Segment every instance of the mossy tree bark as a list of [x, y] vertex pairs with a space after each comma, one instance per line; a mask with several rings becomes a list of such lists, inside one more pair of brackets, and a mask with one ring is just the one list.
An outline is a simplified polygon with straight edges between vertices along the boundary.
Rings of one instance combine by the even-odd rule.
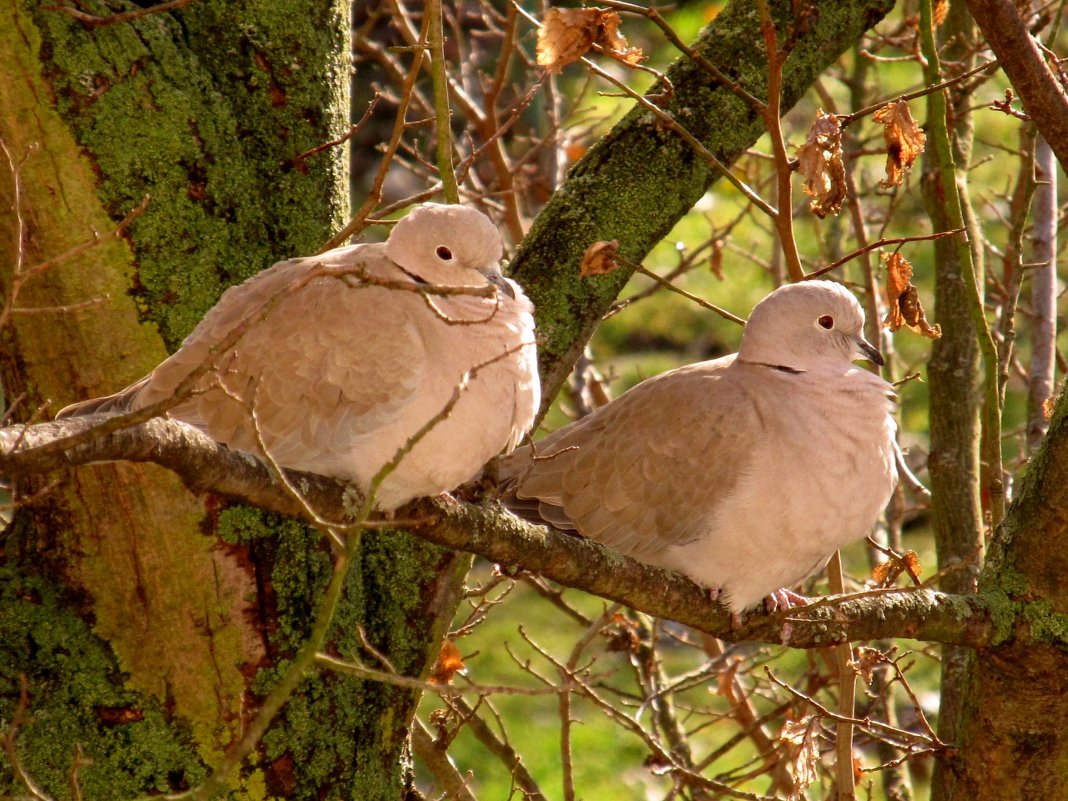
[[[339, 153], [304, 163], [294, 157], [343, 129], [346, 34], [343, 4], [201, 1], [180, 12], [92, 30], [56, 12], [14, 7], [0, 25], [0, 43], [17, 58], [0, 63], [0, 133], [20, 162], [28, 264], [65, 251], [93, 227], [102, 231], [150, 191], [153, 201], [131, 229], [129, 248], [114, 242], [38, 277], [20, 295], [21, 306], [53, 306], [108, 295], [106, 304], [73, 314], [20, 316], [5, 337], [0, 367], [7, 396], [27, 392], [21, 414], [46, 398], [61, 402], [114, 389], [145, 372], [190, 329], [223, 288], [282, 256], [316, 249], [345, 214]], [[304, 636], [331, 559], [320, 537], [298, 525], [245, 507], [223, 508], [187, 494], [170, 475], [149, 466], [110, 465], [80, 470], [39, 504], [21, 509], [0, 564], [5, 615], [0, 633], [0, 715], [10, 721], [21, 703], [17, 676], [25, 673], [30, 689], [20, 740], [21, 767], [57, 796], [65, 798], [78, 744], [96, 760], [76, 772], [87, 800], [195, 785], [241, 729], [250, 693], [263, 693], [281, 662]], [[624, 256], [640, 261], [718, 175], [646, 112], [634, 111], [583, 159], [540, 217], [515, 260], [516, 272], [538, 304], [547, 395], [554, 394], [586, 337], [627, 278], [625, 271], [582, 283], [576, 266], [591, 241], [618, 238]], [[414, 698], [409, 692], [325, 675], [306, 682], [240, 780], [243, 796], [397, 798], [403, 783], [403, 743]], [[402, 535], [367, 536], [330, 647], [342, 654], [359, 650], [357, 627], [408, 676], [424, 673], [450, 615], [465, 559]], [[1065, 605], [1055, 583], [1068, 569], [1046, 551], [1064, 540], [1068, 402], [1063, 397], [1047, 443], [1006, 523], [1004, 544], [983, 582], [993, 592], [1049, 601], [1049, 615], [1029, 613], [1028, 630], [1062, 638]], [[761, 135], [758, 113], [684, 60], [669, 74], [677, 92], [666, 106], [722, 160], [728, 163]], [[809, 28], [798, 32], [786, 70], [784, 109], [797, 100], [814, 78], [890, 8], [889, 0], [820, 3]], [[732, 3], [702, 37], [698, 47], [759, 97], [767, 75], [753, 3]], [[1023, 670], [1032, 683], [1023, 689], [1011, 672], [1035, 652], [1036, 663], [1060, 668], [1060, 652], [1025, 651], [1011, 642], [998, 647], [996, 664], [973, 664], [972, 684], [981, 694], [1003, 687], [1042, 695], [1056, 690], [1057, 674]], [[962, 714], [961, 739], [1008, 758], [1032, 741], [1052, 746], [1055, 765], [1068, 750], [1048, 731], [1030, 741], [1018, 716], [986, 720], [977, 701]], [[982, 767], [963, 759], [953, 768], [959, 786], [981, 787]], [[7, 253], [15, 251], [16, 221], [6, 217], [0, 229]], [[771, 2], [776, 20], [785, 30], [794, 4]], [[15, 186], [6, 175], [0, 181], [6, 204]], [[11, 765], [4, 763], [0, 782], [12, 787]]]
[[[969, 310], [971, 299], [962, 271], [973, 267], [962, 262], [956, 239], [936, 239], [935, 318], [942, 321], [943, 336], [934, 342], [927, 368], [929, 387], [930, 452], [928, 461], [932, 498], [931, 515], [939, 568], [973, 559], [984, 543], [984, 522], [980, 496], [980, 450], [982, 397], [979, 348]], [[924, 156], [922, 182], [925, 205], [935, 231], [955, 228], [947, 212], [946, 192], [957, 192], [968, 227], [975, 270], [982, 276], [983, 253], [981, 235], [970, 204], [966, 173], [972, 151], [973, 118], [968, 109], [973, 98], [957, 89], [950, 93], [953, 148], [959, 183], [948, 186], [943, 181], [942, 165], [935, 148], [928, 148]], [[938, 732], [945, 741], [954, 741], [963, 701], [966, 675], [976, 654], [970, 649], [944, 645], [941, 672], [942, 692]], [[956, 3], [940, 32], [940, 40], [955, 42], [946, 57], [975, 59], [968, 49], [977, 34], [965, 6]], [[968, 593], [976, 590], [977, 570], [970, 568], [950, 572], [943, 587], [949, 592]], [[938, 764], [933, 781], [933, 798], [944, 798], [946, 775]]]
[[[155, 13], [119, 24], [91, 25], [35, 3], [9, 4], [0, 19], [0, 133], [18, 168], [18, 181], [0, 164], [0, 204], [21, 214], [0, 216], [4, 298], [12, 291], [20, 224], [26, 268], [108, 231], [147, 194], [151, 199], [124, 239], [108, 241], [27, 281], [18, 298], [19, 308], [67, 306], [96, 298], [102, 302], [77, 311], [17, 315], [5, 332], [0, 367], [7, 401], [26, 394], [13, 419], [27, 421], [35, 408], [113, 391], [150, 370], [187, 334], [225, 287], [284, 257], [315, 251], [348, 216], [344, 149], [301, 160], [298, 155], [345, 132], [348, 126], [348, 3], [335, 0], [290, 3], [203, 1], [175, 13]], [[66, 798], [79, 752], [92, 761], [75, 770], [84, 798], [123, 798], [196, 786], [240, 734], [257, 702], [308, 630], [317, 598], [330, 572], [330, 553], [321, 536], [296, 523], [188, 493], [172, 474], [151, 465], [109, 464], [72, 472], [39, 503], [21, 509], [4, 540], [0, 658], [0, 719], [19, 718], [21, 675], [28, 689], [17, 742], [18, 766], [0, 756], [0, 792], [20, 794], [16, 766], [55, 798]], [[404, 741], [416, 694], [326, 673], [307, 679], [236, 783], [247, 796], [398, 798], [405, 781]], [[466, 557], [403, 535], [368, 537], [351, 574], [330, 647], [345, 655], [359, 652], [359, 629], [404, 672], [418, 674], [433, 657]], [[79, 4], [84, 13], [105, 16], [138, 6], [105, 2]]]

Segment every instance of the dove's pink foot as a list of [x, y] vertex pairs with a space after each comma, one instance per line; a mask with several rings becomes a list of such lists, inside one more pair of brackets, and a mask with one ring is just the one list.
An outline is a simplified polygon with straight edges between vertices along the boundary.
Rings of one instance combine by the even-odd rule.
[[764, 601], [764, 605], [767, 612], [772, 613], [781, 610], [791, 609], [796, 606], [804, 606], [810, 603], [809, 598], [785, 588], [781, 588], [774, 591], [767, 596]]

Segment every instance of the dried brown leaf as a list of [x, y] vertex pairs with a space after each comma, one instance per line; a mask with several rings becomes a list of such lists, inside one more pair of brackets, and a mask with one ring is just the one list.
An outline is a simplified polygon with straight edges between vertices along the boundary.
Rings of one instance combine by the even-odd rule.
[[902, 573], [907, 573], [917, 585], [923, 570], [917, 553], [911, 549], [902, 554], [893, 556], [886, 561], [876, 565], [872, 570], [871, 574], [873, 582], [879, 587], [890, 587]]
[[724, 248], [724, 241], [721, 239], [717, 239], [712, 244], [709, 262], [709, 268], [713, 275], [720, 281], [724, 280], [723, 266]]
[[824, 114], [823, 109], [818, 109], [816, 118], [805, 143], [797, 149], [799, 170], [804, 177], [803, 191], [813, 198], [810, 202], [810, 210], [821, 219], [828, 214], [837, 214], [846, 195], [845, 173], [841, 140], [841, 126], [836, 116]]
[[780, 740], [785, 744], [787, 753], [791, 762], [790, 773], [793, 782], [788, 798], [792, 801], [798, 801], [803, 798], [806, 790], [818, 778], [819, 752], [820, 716], [811, 715], [796, 721], [786, 721], [780, 734]]
[[550, 72], [557, 73], [566, 65], [580, 59], [595, 45], [599, 45], [610, 55], [628, 64], [634, 65], [645, 59], [640, 48], [630, 48], [624, 36], [619, 33], [620, 18], [616, 12], [602, 8], [551, 8], [545, 15], [537, 37], [536, 54], [537, 64], [546, 67]]
[[875, 648], [864, 646], [858, 646], [856, 649], [856, 658], [851, 661], [851, 665], [864, 682], [869, 685], [872, 683], [874, 670], [881, 665], [885, 664], [889, 661], [883, 652]]
[[588, 247], [584, 253], [580, 266], [580, 276], [585, 277], [603, 275], [613, 271], [620, 266], [615, 258], [619, 249], [618, 240], [596, 241]]
[[922, 129], [912, 117], [907, 103], [902, 99], [883, 107], [874, 113], [873, 119], [884, 125], [884, 141], [887, 149], [886, 178], [880, 183], [884, 188], [901, 185], [906, 171], [911, 168], [916, 159], [924, 150], [926, 137]]
[[450, 684], [455, 674], [465, 668], [461, 653], [455, 643], [450, 639], [446, 639], [443, 643], [436, 662], [427, 680], [432, 684], [446, 685]]
[[1052, 418], [1054, 406], [1054, 398], [1051, 397], [1044, 400], [1041, 405], [1041, 409], [1043, 417], [1046, 422], [1049, 422]]
[[916, 333], [935, 339], [942, 337], [940, 325], [931, 325], [927, 320], [915, 286], [911, 283], [912, 267], [904, 257], [896, 253], [882, 256], [887, 270], [886, 291], [889, 308], [884, 324], [894, 333], [904, 326]]
[[949, 8], [949, 0], [936, 0], [932, 5], [932, 22], [935, 27], [941, 26], [945, 20], [947, 16]]

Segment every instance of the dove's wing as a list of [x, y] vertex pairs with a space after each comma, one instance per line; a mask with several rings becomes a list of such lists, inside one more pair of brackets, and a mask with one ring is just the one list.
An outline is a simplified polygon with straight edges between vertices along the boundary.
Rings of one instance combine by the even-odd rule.
[[489, 219], [470, 207], [423, 204], [397, 223], [385, 244], [358, 245], [277, 264], [227, 292], [176, 352], [147, 377], [112, 397], [69, 406], [59, 416], [140, 408], [175, 397], [177, 389], [196, 369], [207, 366], [189, 395], [167, 410], [168, 415], [201, 428], [217, 442], [274, 459], [280, 466], [353, 480], [367, 493], [384, 467], [390, 468], [375, 497], [380, 509], [391, 509], [414, 497], [449, 491], [470, 478], [494, 455], [515, 445], [531, 425], [540, 401], [531, 304], [518, 286], [501, 276], [498, 265], [502, 246], [499, 232]]
[[504, 462], [503, 476], [514, 476], [514, 494], [520, 501], [520, 512], [532, 510], [522, 499], [537, 501], [537, 517], [559, 528], [571, 529], [639, 559], [656, 563], [658, 554], [670, 546], [682, 544], [706, 532], [709, 515], [745, 472], [752, 453], [752, 443], [761, 437], [762, 420], [754, 414], [743, 384], [729, 370], [733, 356], [680, 368], [648, 380], [592, 414], [560, 430], [535, 445], [536, 457], [531, 459], [528, 449]]
[[[412, 316], [422, 302], [416, 294], [364, 285], [357, 278], [316, 275], [323, 268], [352, 267], [396, 281], [410, 280], [390, 268], [380, 245], [358, 245], [315, 257], [284, 261], [227, 290], [179, 349], [148, 376], [112, 397], [70, 407], [66, 414], [141, 408], [172, 396], [180, 383], [194, 370], [209, 360], [215, 365], [198, 381], [194, 394], [168, 411], [171, 416], [198, 427], [218, 441], [243, 451], [262, 452], [261, 439], [275, 459], [288, 466], [314, 459], [328, 461], [335, 446], [388, 424], [415, 395], [426, 370], [425, 346]], [[211, 353], [239, 324], [248, 327], [234, 347], [223, 355]], [[250, 424], [253, 407], [257, 425]]]

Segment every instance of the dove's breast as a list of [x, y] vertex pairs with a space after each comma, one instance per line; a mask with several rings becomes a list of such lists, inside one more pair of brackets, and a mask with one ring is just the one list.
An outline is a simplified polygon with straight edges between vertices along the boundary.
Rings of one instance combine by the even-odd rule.
[[[378, 490], [378, 507], [391, 509], [411, 498], [448, 491], [471, 478], [494, 455], [513, 448], [532, 425], [540, 400], [532, 306], [516, 287], [516, 298], [480, 298], [473, 296], [431, 297], [412, 296], [401, 299], [401, 304], [418, 306], [409, 310], [415, 317], [426, 366], [408, 400], [388, 424], [369, 431], [356, 431], [345, 447], [350, 450], [358, 484], [367, 486], [381, 467], [407, 448]], [[426, 303], [433, 303], [433, 314], [428, 316]]]
[[780, 587], [791, 587], [823, 566], [834, 550], [866, 534], [888, 501], [896, 480], [894, 453], [895, 426], [888, 384], [867, 372], [851, 366], [845, 374], [834, 376], [780, 373], [774, 380], [780, 385], [751, 399], [763, 431], [731, 492], [709, 514], [706, 534], [669, 550], [662, 562], [725, 592], [733, 609], [753, 605]]

